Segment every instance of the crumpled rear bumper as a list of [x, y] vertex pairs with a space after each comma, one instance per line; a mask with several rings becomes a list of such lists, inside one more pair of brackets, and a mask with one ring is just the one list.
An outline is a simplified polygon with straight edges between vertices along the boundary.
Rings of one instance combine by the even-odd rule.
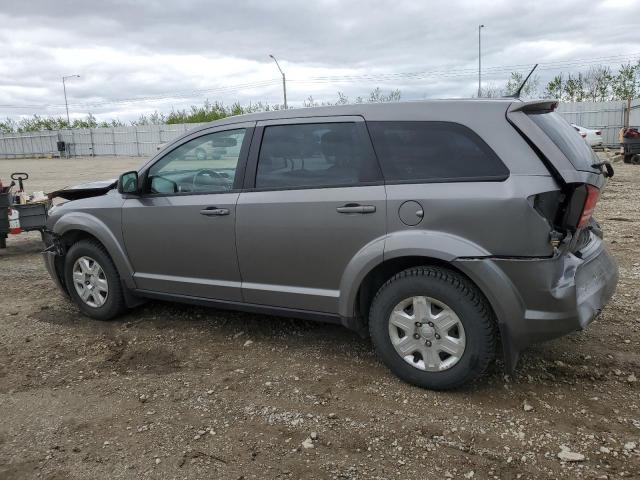
[[592, 235], [590, 242], [581, 252], [579, 256], [569, 253], [551, 258], [533, 259], [484, 259], [477, 261], [461, 261], [457, 262], [478, 284], [490, 301], [498, 318], [507, 369], [512, 370], [517, 362], [520, 352], [533, 343], [549, 340], [586, 328], [607, 304], [615, 291], [618, 279], [618, 265], [598, 236]]

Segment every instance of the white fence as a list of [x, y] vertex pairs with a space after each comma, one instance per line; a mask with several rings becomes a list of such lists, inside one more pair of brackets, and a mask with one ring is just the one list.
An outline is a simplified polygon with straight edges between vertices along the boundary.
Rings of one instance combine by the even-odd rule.
[[187, 124], [151, 125], [107, 128], [75, 129], [21, 133], [0, 135], [0, 158], [22, 158], [60, 155], [57, 146], [57, 141], [63, 141], [68, 144], [69, 155], [74, 156], [110, 155], [131, 156], [150, 156], [156, 152], [158, 145], [168, 142], [187, 131], [204, 124], [198, 123]]
[[[589, 102], [561, 103], [557, 110], [568, 122], [577, 125], [587, 128], [601, 130], [602, 132], [604, 144], [611, 146], [619, 146], [619, 132], [624, 124], [624, 116], [627, 105], [627, 101], [612, 101], [610, 102]], [[630, 119], [630, 126], [635, 127], [640, 127], [640, 98], [631, 102]]]
[[[73, 156], [111, 155], [134, 156], [149, 156], [155, 153], [159, 144], [168, 142], [187, 131], [203, 124], [173, 124], [169, 125], [149, 125], [139, 126], [31, 132], [16, 134], [0, 134], [0, 158], [20, 158], [58, 155], [57, 141], [65, 141], [69, 146], [69, 154]], [[624, 101], [602, 102], [560, 103], [558, 111], [568, 122], [585, 127], [602, 130], [605, 145], [614, 146], [618, 144], [618, 132], [623, 125], [626, 106]], [[640, 99], [633, 100], [630, 112], [630, 125], [640, 127]]]

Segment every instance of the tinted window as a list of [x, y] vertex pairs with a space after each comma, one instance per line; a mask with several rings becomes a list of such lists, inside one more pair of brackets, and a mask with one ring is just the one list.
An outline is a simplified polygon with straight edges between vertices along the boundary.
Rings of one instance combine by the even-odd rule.
[[471, 130], [461, 125], [447, 122], [367, 122], [376, 153], [380, 161], [384, 176], [387, 181], [442, 181], [446, 180], [459, 181], [494, 181], [503, 180], [508, 177], [508, 170], [492, 150]]
[[233, 188], [236, 170], [245, 133], [245, 128], [207, 134], [188, 141], [170, 152], [160, 159], [150, 168], [147, 182], [151, 193], [168, 193], [191, 192], [214, 193], [227, 191]]
[[569, 160], [577, 170], [593, 171], [598, 171], [590, 166], [600, 161], [591, 148], [576, 130], [557, 113], [551, 112], [549, 113], [533, 113], [528, 115], [545, 133]]
[[352, 185], [379, 180], [379, 171], [372, 149], [362, 127], [354, 123], [320, 123], [316, 124], [282, 125], [265, 127], [261, 145], [256, 176], [256, 188], [274, 188]]

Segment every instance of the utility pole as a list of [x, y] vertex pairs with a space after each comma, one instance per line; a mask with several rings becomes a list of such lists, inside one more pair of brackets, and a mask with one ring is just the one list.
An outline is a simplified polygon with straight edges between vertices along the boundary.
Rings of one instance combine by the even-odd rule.
[[69, 78], [80, 78], [80, 75], [74, 75], [63, 76], [62, 78], [64, 95], [66, 112], [68, 128], [70, 127], [70, 121], [68, 105], [65, 80]]
[[479, 99], [482, 95], [481, 86], [481, 29], [485, 27], [486, 26], [482, 24], [478, 26], [478, 97]]
[[286, 109], [288, 108], [287, 104], [286, 83], [286, 79], [285, 74], [280, 67], [278, 62], [276, 58], [271, 54], [268, 56], [273, 59], [277, 66], [282, 76], [283, 86], [284, 106], [285, 110]]

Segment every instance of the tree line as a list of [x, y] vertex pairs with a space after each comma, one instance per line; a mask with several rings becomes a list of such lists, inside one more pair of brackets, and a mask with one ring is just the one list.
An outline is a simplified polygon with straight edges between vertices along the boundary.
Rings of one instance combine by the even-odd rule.
[[[613, 71], [609, 66], [592, 66], [587, 71], [567, 74], [561, 73], [555, 75], [542, 89], [538, 75], [532, 76], [521, 92], [521, 96], [525, 98], [552, 98], [567, 102], [578, 102], [589, 101], [598, 102], [635, 99], [640, 95], [640, 59], [636, 64], [630, 63], [621, 65], [617, 71]], [[498, 85], [491, 83], [481, 90], [481, 96], [491, 98], [513, 95], [521, 84], [524, 78], [524, 74], [520, 72], [512, 72], [505, 85]]]
[[[555, 75], [542, 89], [539, 77], [535, 75], [530, 79], [521, 92], [522, 98], [553, 98], [568, 102], [626, 100], [640, 97], [640, 59], [636, 64], [630, 63], [622, 65], [616, 72], [607, 66], [593, 66], [584, 72]], [[168, 114], [157, 112], [147, 115], [142, 115], [136, 120], [129, 123], [133, 126], [155, 124], [199, 123], [214, 121], [230, 116], [249, 113], [284, 109], [283, 105], [258, 102], [243, 106], [238, 101], [228, 106], [219, 101], [212, 102], [207, 100], [201, 105], [193, 105], [189, 109], [173, 110]], [[0, 123], [0, 133], [19, 133], [45, 130], [78, 129], [126, 126], [118, 119], [98, 122], [92, 114], [88, 114], [84, 119], [75, 119], [70, 123], [63, 117], [33, 115], [32, 117], [15, 120], [8, 118]], [[396, 89], [386, 93], [379, 88], [375, 88], [365, 97], [359, 96], [352, 100], [340, 91], [336, 101], [316, 101], [311, 95], [302, 103], [306, 107], [360, 103], [395, 102], [401, 100], [401, 91]], [[481, 89], [481, 97], [495, 98], [514, 94], [525, 78], [522, 72], [512, 72], [506, 82], [502, 85], [490, 83]]]
[[[218, 101], [212, 102], [207, 100], [201, 105], [193, 105], [189, 109], [173, 110], [167, 114], [159, 112], [141, 116], [136, 120], [130, 122], [130, 126], [169, 124], [196, 123], [210, 122], [231, 116], [257, 112], [279, 110], [283, 109], [285, 105], [258, 102], [243, 106], [238, 102], [228, 105]], [[70, 123], [62, 116], [55, 117], [35, 115], [17, 121], [9, 118], [4, 121], [0, 121], [0, 133], [20, 133], [47, 130], [80, 129], [106, 127], [120, 127], [126, 124], [118, 119], [98, 122], [91, 113], [82, 119], [75, 119]], [[305, 107], [332, 105], [341, 105], [351, 103], [367, 103], [400, 101], [402, 92], [395, 90], [385, 93], [378, 87], [369, 93], [367, 97], [356, 97], [352, 102], [343, 92], [338, 92], [338, 99], [334, 102], [316, 102], [311, 95], [304, 102]]]

